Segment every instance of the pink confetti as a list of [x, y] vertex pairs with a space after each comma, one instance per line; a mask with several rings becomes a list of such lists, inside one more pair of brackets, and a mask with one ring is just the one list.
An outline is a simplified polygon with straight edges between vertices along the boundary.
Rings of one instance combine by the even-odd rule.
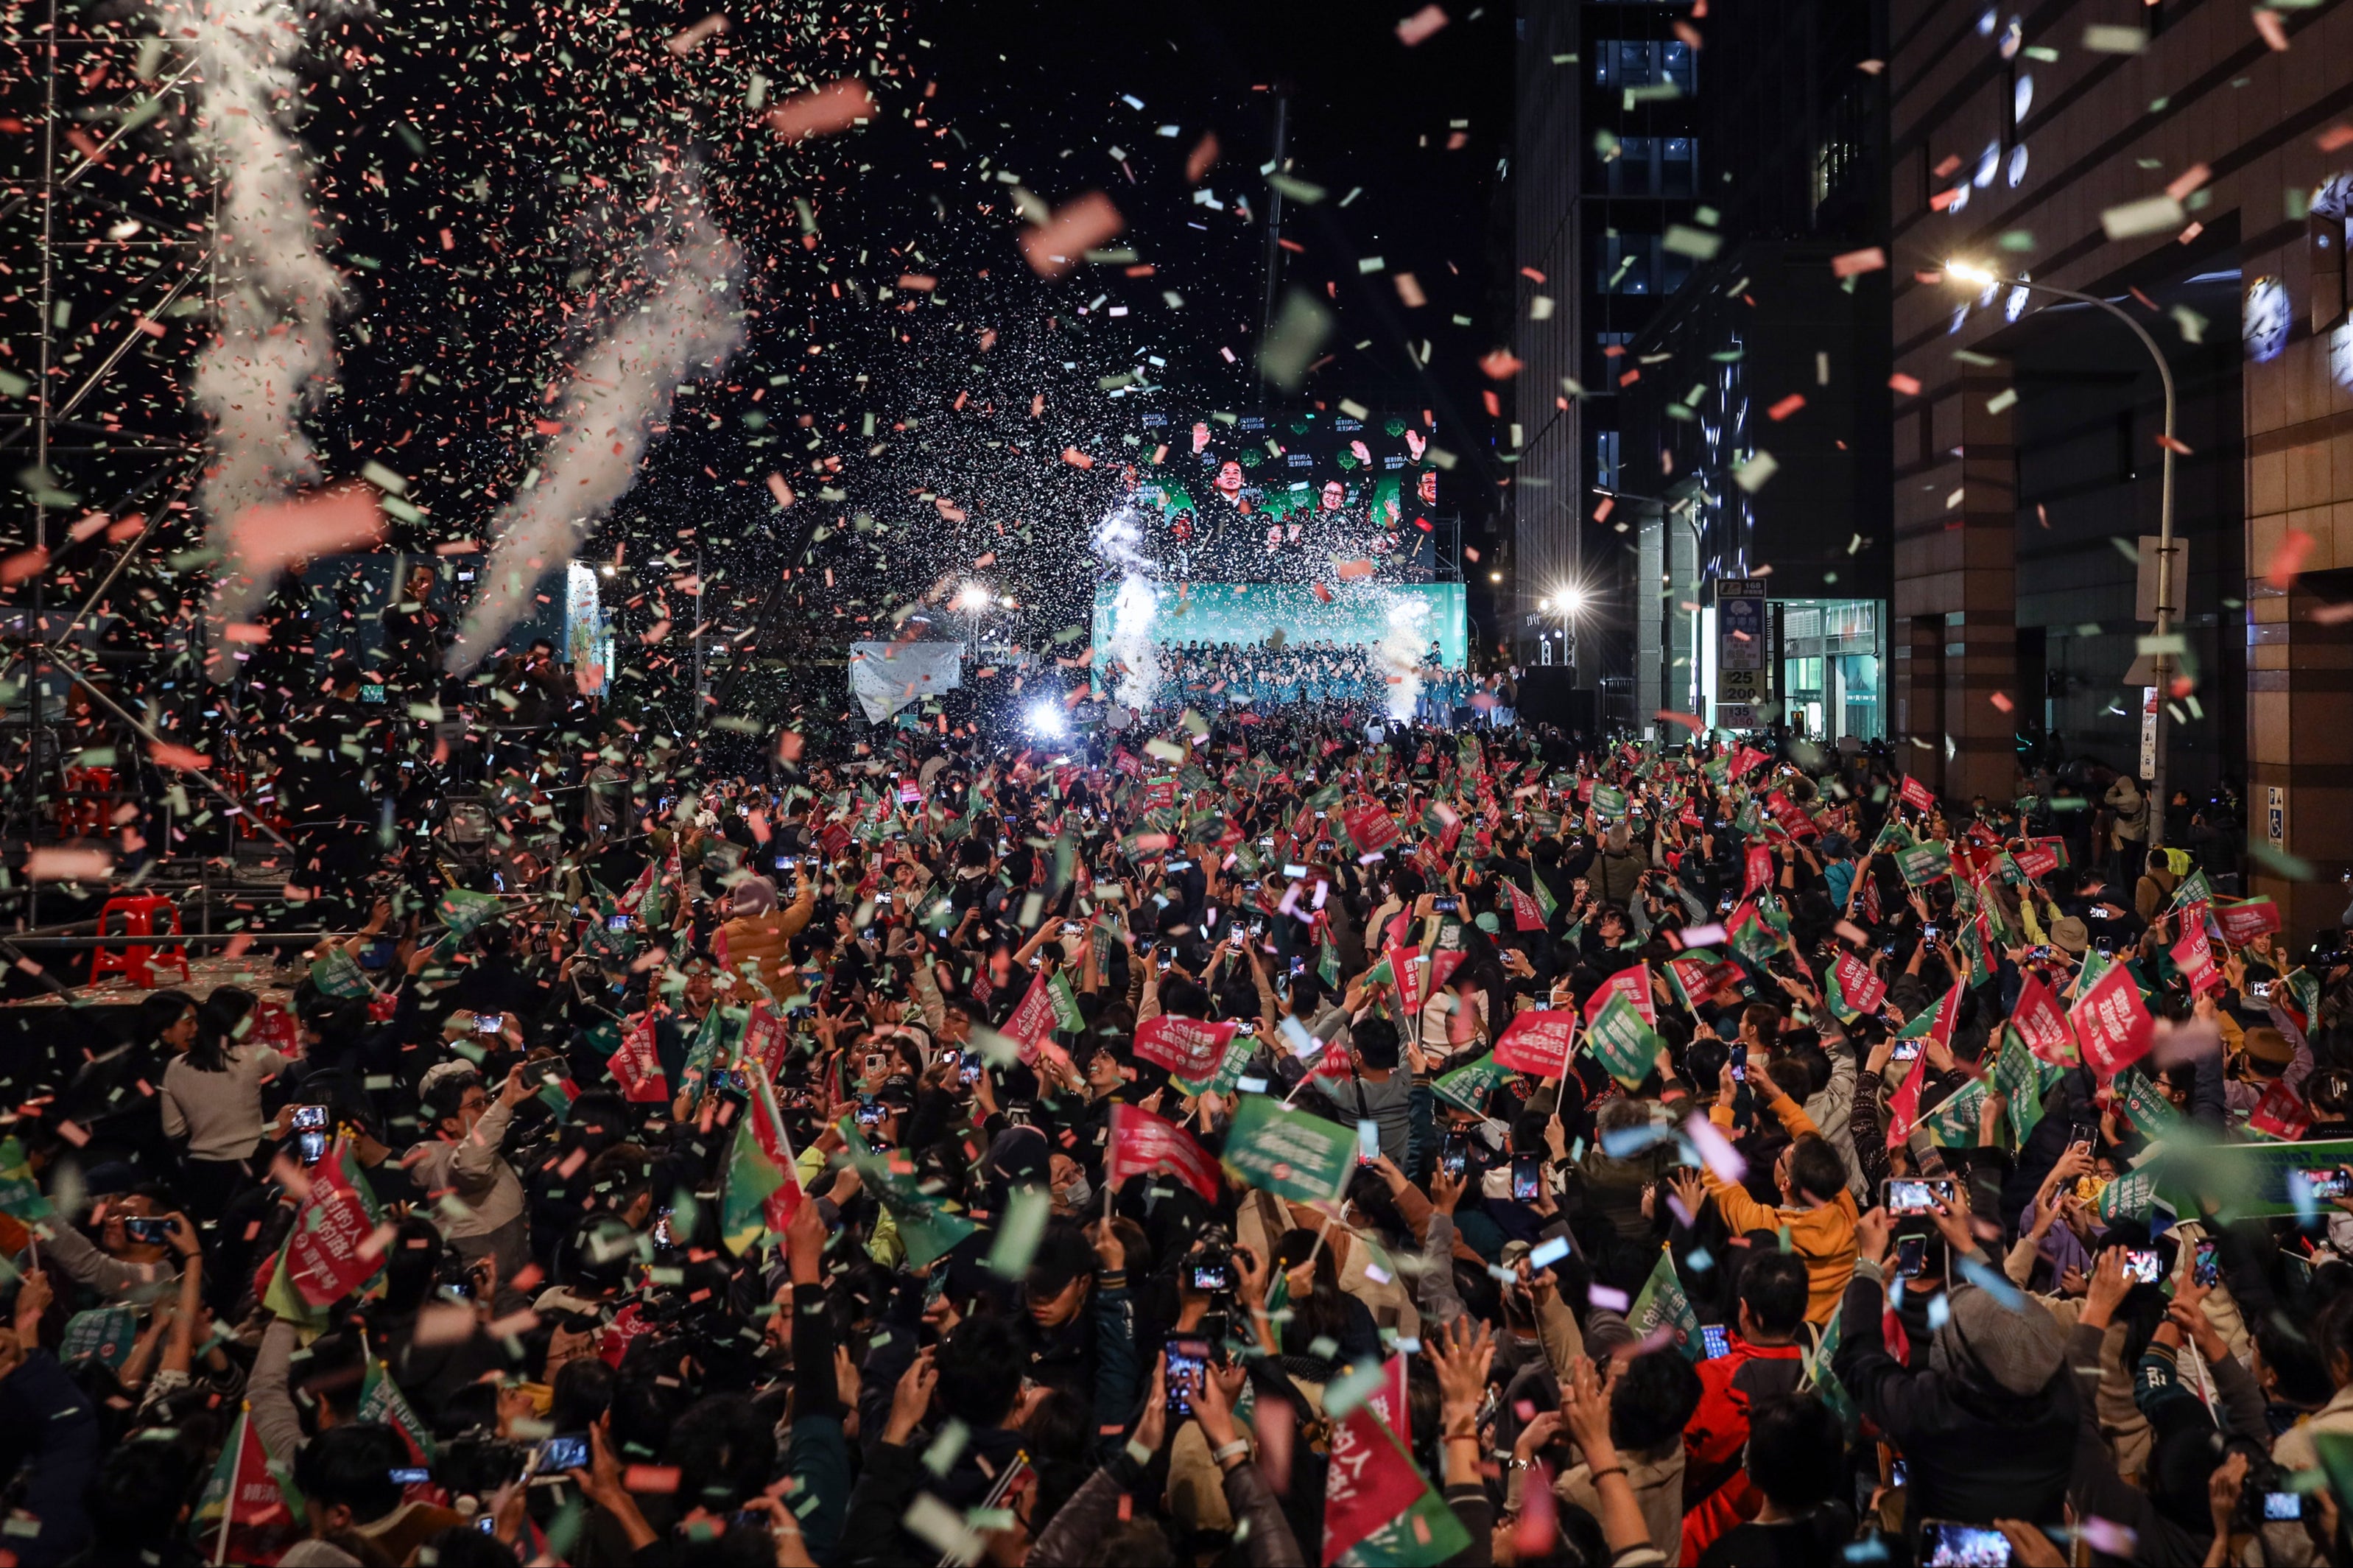
[[369, 547], [382, 542], [385, 523], [373, 489], [356, 486], [322, 490], [283, 502], [249, 507], [234, 520], [228, 533], [228, 552], [243, 569], [259, 578], [286, 563]]
[[1446, 26], [1450, 19], [1446, 12], [1439, 5], [1431, 4], [1397, 23], [1396, 34], [1406, 47], [1415, 47]]
[[769, 111], [766, 123], [787, 143], [796, 143], [813, 135], [832, 135], [872, 118], [876, 108], [865, 86], [853, 79], [843, 79], [784, 100]]
[[113, 873], [113, 859], [109, 852], [93, 849], [35, 848], [28, 854], [25, 866], [25, 875], [33, 881], [64, 880], [106, 881]]
[[1878, 247], [1871, 247], [1834, 256], [1831, 263], [1834, 276], [1841, 279], [1884, 268], [1887, 264], [1884, 250]]
[[1104, 194], [1092, 191], [1056, 210], [1045, 224], [1028, 228], [1020, 237], [1021, 251], [1032, 270], [1044, 277], [1060, 277], [1073, 268], [1087, 250], [1119, 234], [1125, 225], [1123, 215]]

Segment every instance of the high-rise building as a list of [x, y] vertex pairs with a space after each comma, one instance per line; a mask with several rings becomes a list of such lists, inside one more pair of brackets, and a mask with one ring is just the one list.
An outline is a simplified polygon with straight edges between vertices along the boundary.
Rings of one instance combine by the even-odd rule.
[[[2209, 839], [2229, 866], [2238, 821], [2253, 850], [2252, 889], [2279, 899], [2291, 931], [2335, 922], [2353, 855], [2353, 633], [2328, 605], [2353, 596], [2353, 349], [2342, 260], [2353, 174], [2353, 5], [2256, 10], [2178, 0], [2020, 7], [1894, 0], [1888, 65], [1893, 134], [1889, 175], [1895, 380], [1891, 725], [1905, 763], [1950, 796], [2004, 798], [2061, 780], [2099, 800], [2112, 774], [2149, 776], [2163, 752], [2169, 837]], [[2175, 552], [2167, 598], [2173, 641], [2150, 642], [2159, 595], [2157, 563], [2169, 456]], [[2174, 690], [2153, 688], [2154, 659], [2169, 652], [2181, 668]]]
[[[1499, 608], [1519, 658], [1533, 665], [1575, 658], [1578, 685], [1589, 688], [1627, 668], [1622, 574], [1606, 551], [1599, 561], [1587, 549], [1581, 519], [1591, 510], [1591, 487], [1615, 488], [1621, 445], [1614, 393], [1622, 351], [1691, 269], [1692, 256], [1669, 245], [1670, 232], [1690, 226], [1698, 197], [1699, 149], [1694, 130], [1704, 63], [1687, 4], [1523, 2], [1517, 19], [1515, 153], [1511, 171], [1517, 234], [1518, 307], [1513, 350], [1523, 364], [1512, 384], [1517, 453], [1510, 488], [1514, 601]], [[1620, 719], [1630, 713], [1630, 690], [1620, 679], [1613, 692]]]
[[[1627, 570], [1622, 603], [1632, 626], [1633, 721], [1645, 728], [1662, 709], [1727, 725], [1776, 725], [1817, 742], [1869, 742], [1883, 737], [1889, 572], [1887, 289], [1884, 258], [1884, 5], [1876, 0], [1792, 0], [1774, 6], [1724, 6], [1704, 17], [1704, 58], [1738, 59], [1696, 102], [1700, 179], [1693, 227], [1670, 239], [1697, 264], [1614, 362], [1619, 447], [1611, 494], [1588, 495], [1588, 554], [1614, 540]], [[1724, 584], [1743, 607], [1761, 606], [1759, 648], [1717, 606]]]

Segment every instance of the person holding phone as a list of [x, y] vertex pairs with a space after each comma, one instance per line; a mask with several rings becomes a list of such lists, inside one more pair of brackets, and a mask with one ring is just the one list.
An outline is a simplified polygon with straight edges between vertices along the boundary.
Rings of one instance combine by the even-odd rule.
[[[1736, 1288], [1736, 1317], [1725, 1354], [1696, 1363], [1703, 1395], [1685, 1431], [1684, 1511], [1680, 1562], [1700, 1562], [1717, 1541], [1758, 1517], [1768, 1498], [1746, 1468], [1754, 1439], [1750, 1413], [1798, 1393], [1805, 1378], [1805, 1314], [1810, 1293], [1806, 1265], [1792, 1254], [1767, 1252], [1749, 1258], [1741, 1267]], [[1693, 1174], [1677, 1184], [1687, 1209], [1704, 1200], [1703, 1184]]]
[[[1787, 1131], [1789, 1141], [1776, 1159], [1772, 1176], [1781, 1202], [1772, 1206], [1759, 1203], [1742, 1186], [1710, 1168], [1702, 1173], [1706, 1193], [1734, 1233], [1788, 1230], [1791, 1249], [1807, 1264], [1811, 1280], [1808, 1321], [1827, 1323], [1853, 1273], [1856, 1253], [1855, 1225], [1859, 1213], [1843, 1159], [1806, 1114], [1769, 1075], [1753, 1075], [1748, 1085]], [[1728, 1058], [1720, 1072], [1718, 1101], [1709, 1111], [1710, 1121], [1727, 1133], [1733, 1130], [1736, 1084]]]

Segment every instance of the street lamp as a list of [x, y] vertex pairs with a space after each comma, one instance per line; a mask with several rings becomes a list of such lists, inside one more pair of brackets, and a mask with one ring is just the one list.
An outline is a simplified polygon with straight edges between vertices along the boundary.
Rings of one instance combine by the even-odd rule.
[[1945, 265], [1947, 275], [1979, 289], [2000, 284], [2017, 289], [2043, 292], [2094, 306], [2122, 322], [2146, 349], [2158, 374], [2164, 398], [2158, 561], [2155, 613], [2155, 642], [2151, 671], [2160, 698], [2153, 721], [2148, 847], [2162, 847], [2168, 791], [2164, 707], [2172, 699], [2171, 683], [2174, 660], [2168, 646], [2171, 625], [2170, 557], [2173, 552], [2174, 461], [2176, 451], [2176, 391], [2169, 366], [2158, 343], [2138, 321], [2105, 298], [2036, 281], [2002, 276], [1985, 267], [1953, 259]]

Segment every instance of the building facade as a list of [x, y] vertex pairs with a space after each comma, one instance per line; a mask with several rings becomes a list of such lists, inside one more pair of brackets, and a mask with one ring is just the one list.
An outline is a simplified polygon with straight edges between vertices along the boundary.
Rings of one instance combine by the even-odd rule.
[[[1893, 139], [1888, 177], [1895, 381], [1891, 726], [1906, 763], [1949, 796], [2006, 798], [2021, 792], [2021, 761], [2094, 788], [2113, 773], [2145, 773], [2160, 727], [2170, 781], [2187, 796], [2168, 818], [2173, 837], [2198, 836], [2235, 813], [2256, 851], [2249, 889], [2278, 898], [2291, 931], [2336, 922], [2353, 849], [2353, 635], [2327, 606], [2353, 595], [2353, 366], [2342, 261], [2353, 145], [2353, 5], [2344, 0], [2258, 13], [2209, 0], [2089, 0], [2033, 10], [1894, 0], [1888, 60]], [[2175, 384], [2172, 608], [2183, 677], [2168, 693], [2148, 687], [2166, 449], [2159, 356]], [[2019, 284], [2061, 287], [2121, 310], [2149, 341], [2101, 308]]]

